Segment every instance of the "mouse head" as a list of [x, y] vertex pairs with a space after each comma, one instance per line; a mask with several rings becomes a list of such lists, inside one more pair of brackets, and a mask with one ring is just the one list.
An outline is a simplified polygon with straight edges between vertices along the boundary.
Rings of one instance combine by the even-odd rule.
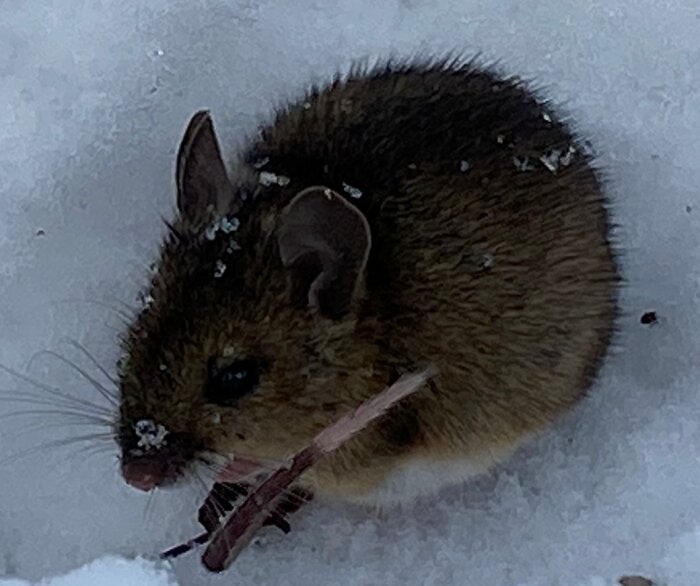
[[177, 202], [179, 213], [164, 243], [144, 309], [138, 315], [124, 339], [124, 357], [120, 370], [120, 413], [119, 438], [123, 476], [130, 485], [146, 490], [174, 483], [193, 464], [234, 456], [261, 459], [280, 459], [302, 446], [320, 429], [363, 400], [379, 384], [372, 366], [379, 351], [370, 341], [376, 339], [376, 321], [359, 315], [362, 305], [363, 278], [371, 244], [370, 229], [364, 216], [344, 197], [324, 187], [306, 187], [292, 191], [276, 187], [262, 188], [245, 197], [240, 186], [230, 184], [209, 114], [201, 111], [192, 118], [182, 140], [177, 161]]

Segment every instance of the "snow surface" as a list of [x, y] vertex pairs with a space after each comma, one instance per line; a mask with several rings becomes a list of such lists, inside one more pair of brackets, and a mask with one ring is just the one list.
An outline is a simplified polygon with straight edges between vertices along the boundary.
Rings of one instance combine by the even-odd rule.
[[[141, 559], [131, 561], [110, 556], [99, 559], [63, 576], [41, 580], [34, 586], [173, 586], [177, 586], [176, 582], [169, 576], [167, 571]], [[0, 579], [0, 586], [33, 586], [27, 581], [14, 579]]]
[[[160, 217], [173, 211], [173, 155], [185, 122], [196, 108], [210, 107], [229, 153], [267, 109], [312, 79], [324, 79], [355, 57], [458, 50], [500, 60], [504, 69], [534, 79], [571, 113], [599, 150], [609, 173], [627, 279], [618, 347], [590, 399], [493, 474], [399, 513], [384, 518], [357, 508], [317, 502], [295, 520], [294, 535], [264, 534], [223, 577], [205, 575], [195, 554], [175, 562], [174, 572], [180, 584], [337, 584], [523, 586], [609, 586], [624, 574], [643, 574], [666, 586], [700, 584], [700, 389], [698, 296], [700, 281], [700, 8], [696, 0], [357, 0], [173, 0], [76, 2], [26, 0], [2, 3], [0, 13], [0, 362], [83, 398], [101, 399], [82, 377], [42, 349], [63, 352], [107, 385], [107, 381], [66, 339], [78, 340], [105, 365], [114, 364], [122, 303], [133, 304], [162, 232]], [[118, 476], [113, 445], [105, 440], [99, 452], [80, 451], [79, 446], [47, 448], [18, 460], [5, 459], [29, 447], [86, 431], [51, 426], [61, 419], [17, 414], [1, 419], [0, 575], [33, 581], [67, 572], [106, 555], [149, 556], [193, 533], [195, 507], [204, 490], [198, 484], [148, 497], [126, 487]], [[2, 374], [0, 388], [30, 392], [32, 386]], [[3, 400], [0, 409], [6, 413], [40, 408]], [[660, 321], [654, 326], [641, 325], [639, 316], [653, 309]]]

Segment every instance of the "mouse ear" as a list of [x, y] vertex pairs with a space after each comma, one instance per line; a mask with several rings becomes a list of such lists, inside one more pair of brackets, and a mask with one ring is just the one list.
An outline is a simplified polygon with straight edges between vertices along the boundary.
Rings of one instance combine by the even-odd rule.
[[177, 158], [176, 180], [177, 186], [177, 206], [181, 214], [186, 221], [196, 227], [208, 221], [213, 213], [223, 215], [229, 212], [233, 198], [233, 189], [227, 175], [211, 117], [208, 111], [199, 111], [190, 120], [179, 147]]
[[292, 300], [295, 304], [312, 307], [328, 317], [337, 318], [347, 312], [356, 296], [367, 262], [371, 245], [371, 233], [367, 220], [359, 210], [339, 194], [325, 187], [310, 187], [298, 193], [283, 211], [277, 233], [279, 247], [282, 263], [289, 273]]

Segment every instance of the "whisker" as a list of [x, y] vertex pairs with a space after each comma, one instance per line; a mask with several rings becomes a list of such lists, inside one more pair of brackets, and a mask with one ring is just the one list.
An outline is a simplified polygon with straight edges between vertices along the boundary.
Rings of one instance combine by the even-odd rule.
[[115, 447], [111, 440], [112, 440], [111, 436], [102, 434], [95, 434], [94, 438], [90, 439], [90, 443], [76, 447], [75, 451], [81, 454], [96, 451], [113, 452], [115, 451]]
[[87, 459], [99, 456], [105, 456], [108, 452], [104, 443], [99, 445], [89, 445], [79, 446], [69, 454], [66, 457], [67, 462], [72, 466], [77, 458], [81, 458], [79, 463], [84, 463]]
[[[115, 449], [114, 445], [110, 443], [101, 443], [87, 444], [77, 449], [83, 453], [87, 453], [88, 454], [93, 452], [96, 453], [115, 453]], [[104, 438], [97, 438], [99, 442]]]
[[[31, 425], [24, 426], [12, 434], [16, 437], [23, 437], [45, 429], [68, 429], [77, 427], [82, 428], [94, 426], [103, 428], [106, 427], [110, 427], [101, 423], [78, 421], [69, 421], [61, 422], [49, 421], [51, 422], [42, 421], [42, 422]], [[111, 438], [113, 440], [117, 435], [112, 431], [113, 434]]]
[[62, 401], [52, 397], [47, 397], [22, 391], [4, 391], [0, 390], [0, 402], [39, 405], [60, 408], [66, 408], [70, 410], [80, 411], [89, 414], [98, 414], [111, 415], [113, 411], [105, 409], [95, 412], [91, 411], [89, 407], [85, 407], [78, 399], [74, 402]]
[[16, 411], [0, 414], [0, 421], [11, 417], [15, 417], [40, 415], [73, 417], [77, 420], [81, 420], [96, 425], [113, 427], [115, 423], [111, 420], [103, 419], [96, 416], [76, 411], [49, 409], [28, 409], [24, 410]]
[[195, 472], [194, 477], [199, 483], [203, 491], [204, 497], [202, 500], [202, 508], [207, 501], [213, 506], [217, 521], [218, 522], [225, 517], [226, 512], [223, 506], [218, 501], [216, 498], [209, 498], [213, 495], [219, 494], [220, 497], [221, 493], [214, 486], [210, 491], [207, 487], [207, 483], [200, 476], [199, 472]]
[[13, 403], [29, 405], [39, 405], [45, 407], [52, 407], [78, 413], [82, 413], [96, 417], [101, 417], [104, 419], [110, 419], [114, 417], [114, 410], [107, 410], [93, 411], [91, 407], [85, 406], [79, 401], [73, 403], [66, 401], [60, 401], [51, 397], [43, 397], [27, 393], [23, 393], [19, 396], [15, 393], [5, 393], [0, 390], [0, 403], [14, 404]]
[[133, 315], [128, 313], [122, 309], [117, 308], [107, 303], [93, 300], [83, 299], [78, 299], [74, 300], [70, 299], [57, 300], [56, 303], [69, 304], [83, 303], [92, 304], [105, 309], [108, 309], [116, 314], [120, 319], [124, 325], [128, 325], [133, 319]]
[[137, 307], [126, 302], [120, 298], [114, 295], [108, 293], [105, 296], [115, 303], [121, 306], [128, 314], [132, 318], [139, 312]]
[[62, 355], [52, 350], [42, 350], [34, 355], [30, 360], [27, 367], [30, 368], [35, 359], [36, 359], [43, 355], [50, 356], [60, 361], [70, 367], [92, 384], [99, 394], [114, 406], [118, 405], [116, 397], [109, 392], [102, 384], [76, 364]]
[[85, 435], [72, 437], [43, 443], [21, 451], [10, 456], [0, 460], [0, 467], [4, 466], [48, 449], [58, 449], [70, 446], [77, 443], [88, 442], [93, 442], [108, 434], [87, 434]]
[[99, 362], [83, 345], [76, 341], [72, 339], [68, 338], [62, 338], [67, 342], [83, 354], [103, 375], [106, 379], [112, 383], [115, 387], [119, 385], [117, 378], [110, 375], [107, 371]]
[[[211, 491], [208, 489], [207, 484], [202, 478], [198, 470], [194, 470], [192, 476], [198, 483], [203, 492], [202, 493], [206, 499], [208, 497]], [[216, 512], [223, 513], [223, 509], [218, 506], [218, 503], [214, 503], [216, 504], [218, 509]]]
[[97, 444], [91, 445], [78, 446], [73, 453], [68, 456], [72, 462], [76, 457], [81, 456], [83, 462], [88, 458], [94, 457], [98, 455], [104, 455], [113, 451], [113, 448], [104, 444]]
[[149, 525], [152, 521], [151, 516], [153, 513], [154, 504], [155, 496], [157, 490], [153, 490], [149, 492], [144, 509], [143, 518], [144, 519], [143, 523], [145, 529], [148, 529]]
[[34, 386], [55, 397], [89, 406], [97, 411], [103, 411], [108, 413], [111, 411], [105, 407], [86, 400], [81, 400], [66, 394], [58, 389], [51, 387], [48, 385], [34, 379], [0, 363], [0, 370], [1, 370], [16, 378]]

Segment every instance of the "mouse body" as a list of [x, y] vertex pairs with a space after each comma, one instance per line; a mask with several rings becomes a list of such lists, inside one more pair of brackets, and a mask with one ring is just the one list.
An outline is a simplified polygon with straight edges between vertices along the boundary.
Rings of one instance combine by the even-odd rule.
[[144, 307], [126, 333], [120, 375], [119, 441], [124, 479], [144, 491], [176, 483], [196, 464], [237, 456], [258, 461], [280, 461], [306, 444], [317, 432], [405, 373], [430, 365], [437, 372], [425, 387], [311, 469], [301, 480], [305, 490], [371, 505], [398, 502], [484, 472], [579, 401], [595, 379], [615, 328], [619, 273], [610, 238], [607, 203], [588, 151], [553, 111], [516, 80], [501, 77], [469, 61], [412, 61], [356, 68], [277, 111], [270, 122], [226, 166], [209, 112], [197, 112], [188, 124], [178, 152], [176, 173], [178, 214], [169, 226]]

